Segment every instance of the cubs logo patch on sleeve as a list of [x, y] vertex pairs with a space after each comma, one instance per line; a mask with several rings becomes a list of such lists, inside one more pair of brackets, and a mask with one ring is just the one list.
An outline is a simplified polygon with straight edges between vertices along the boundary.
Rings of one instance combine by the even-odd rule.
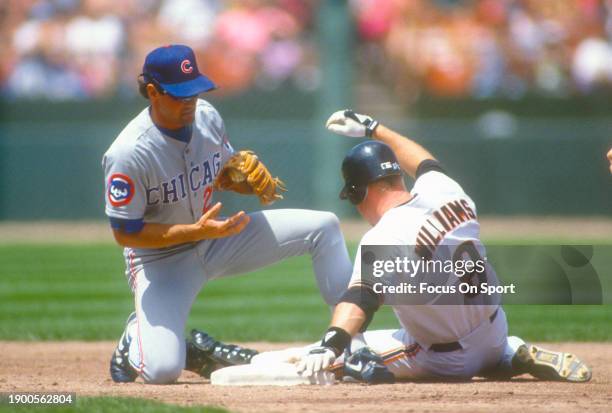
[[124, 174], [116, 173], [111, 176], [109, 180], [108, 191], [108, 198], [112, 206], [117, 207], [124, 206], [130, 203], [134, 195], [134, 184], [130, 177]]

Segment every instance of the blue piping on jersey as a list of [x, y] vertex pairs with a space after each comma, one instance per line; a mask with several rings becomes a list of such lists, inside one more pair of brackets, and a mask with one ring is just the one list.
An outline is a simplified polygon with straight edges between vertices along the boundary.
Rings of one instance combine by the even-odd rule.
[[126, 219], [109, 217], [111, 228], [116, 230], [120, 230], [126, 233], [137, 233], [141, 231], [145, 224], [143, 219]]

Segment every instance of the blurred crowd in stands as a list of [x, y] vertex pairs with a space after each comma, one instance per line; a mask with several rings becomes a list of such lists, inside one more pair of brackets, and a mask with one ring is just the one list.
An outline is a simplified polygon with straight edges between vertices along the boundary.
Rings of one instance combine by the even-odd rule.
[[527, 95], [541, 95], [559, 97], [590, 94], [608, 88], [612, 83], [612, 0], [357, 0], [355, 4], [358, 29], [362, 42], [361, 61], [393, 86], [398, 93], [414, 97], [426, 93], [437, 96], [487, 98], [497, 97], [517, 99]]
[[0, 43], [2, 50], [0, 69], [0, 83], [4, 96], [29, 98], [42, 97], [56, 100], [104, 97], [117, 94], [130, 96], [136, 94], [136, 80], [147, 52], [158, 46], [174, 43], [188, 44], [196, 51], [199, 68], [219, 85], [222, 93], [231, 93], [253, 87], [274, 88], [286, 81], [294, 82], [303, 89], [316, 89], [318, 85], [318, 66], [316, 49], [313, 42], [311, 25], [313, 18], [312, 2], [307, 0], [244, 0], [238, 1], [204, 0], [1, 0], [0, 5]]
[[[86, 99], [117, 95], [130, 97], [136, 94], [135, 80], [147, 52], [157, 46], [172, 43], [186, 43], [196, 50], [200, 69], [221, 86], [220, 92], [229, 94], [253, 88], [271, 90], [290, 83], [303, 90], [316, 90], [320, 81], [316, 34], [317, 0], [1, 0], [0, 5], [0, 92], [10, 98]], [[445, 97], [504, 98], [518, 99], [530, 95], [561, 97], [590, 94], [612, 85], [612, 0], [348, 0], [357, 31], [357, 68], [366, 79], [388, 85], [398, 95], [414, 99], [425, 94]]]

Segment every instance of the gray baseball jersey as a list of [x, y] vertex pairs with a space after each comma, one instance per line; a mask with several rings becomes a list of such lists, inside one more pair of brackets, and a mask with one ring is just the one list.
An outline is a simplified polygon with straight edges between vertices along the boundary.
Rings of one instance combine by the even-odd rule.
[[[166, 134], [153, 124], [147, 108], [128, 124], [105, 154], [102, 162], [106, 178], [106, 212], [114, 228], [122, 228], [130, 232], [137, 232], [144, 223], [151, 222], [163, 224], [188, 224], [196, 222], [212, 204], [214, 179], [223, 165], [234, 152], [227, 138], [223, 121], [217, 111], [207, 102], [201, 99], [197, 103], [195, 118], [191, 131], [190, 139], [186, 142]], [[152, 256], [171, 252], [188, 247], [184, 245], [157, 250], [133, 250], [135, 256]]]
[[[136, 318], [130, 332], [129, 363], [148, 383], [170, 383], [178, 378], [185, 364], [184, 329], [193, 301], [207, 280], [252, 271], [288, 257], [308, 254], [312, 256], [313, 267], [318, 286], [327, 304], [335, 305], [348, 285], [352, 266], [336, 215], [328, 212], [291, 209], [281, 209], [250, 213], [250, 222], [240, 234], [224, 238], [209, 239], [162, 249], [145, 249], [125, 248], [126, 275], [135, 298]], [[233, 152], [220, 115], [208, 102], [199, 99], [193, 124], [181, 131], [166, 131], [153, 124], [148, 109], [143, 111], [122, 131], [103, 158], [106, 181], [106, 212], [114, 229], [136, 233], [147, 223], [170, 224], [190, 224], [196, 222], [212, 204], [214, 179]]]

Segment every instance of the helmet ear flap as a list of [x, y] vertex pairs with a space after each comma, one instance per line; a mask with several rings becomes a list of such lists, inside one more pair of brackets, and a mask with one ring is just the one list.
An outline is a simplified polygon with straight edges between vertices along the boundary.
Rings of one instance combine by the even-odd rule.
[[367, 186], [361, 186], [351, 185], [347, 188], [346, 197], [353, 205], [357, 205], [361, 203], [365, 199], [367, 192]]

